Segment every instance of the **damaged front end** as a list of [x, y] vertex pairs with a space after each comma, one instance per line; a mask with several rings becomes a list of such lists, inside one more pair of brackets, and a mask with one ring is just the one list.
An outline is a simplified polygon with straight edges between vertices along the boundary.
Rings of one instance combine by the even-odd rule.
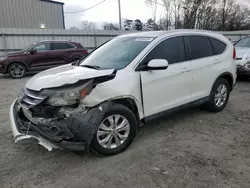
[[25, 139], [34, 138], [38, 140], [40, 145], [42, 145], [50, 151], [54, 148], [59, 148], [67, 150], [80, 151], [88, 150], [92, 140], [93, 136], [97, 130], [100, 123], [108, 108], [109, 109], [111, 104], [110, 102], [106, 102], [94, 107], [85, 106], [83, 101], [85, 96], [90, 94], [91, 90], [99, 83], [113, 78], [112, 77], [106, 77], [81, 81], [72, 85], [67, 85], [57, 88], [44, 89], [38, 92], [27, 88], [23, 89], [17, 100], [11, 105], [10, 116], [11, 126], [13, 133], [16, 142]]

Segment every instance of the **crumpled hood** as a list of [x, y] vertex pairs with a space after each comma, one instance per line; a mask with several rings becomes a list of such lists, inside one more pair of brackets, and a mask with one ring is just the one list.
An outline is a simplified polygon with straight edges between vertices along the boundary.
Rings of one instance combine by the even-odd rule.
[[237, 65], [239, 65], [243, 66], [248, 62], [250, 61], [250, 48], [242, 47], [236, 47], [236, 57], [238, 60], [236, 62]]
[[42, 89], [49, 88], [59, 87], [64, 85], [67, 84], [73, 84], [81, 80], [93, 78], [110, 75], [114, 72], [114, 69], [98, 70], [83, 67], [79, 66], [74, 66], [70, 64], [69, 64], [44, 71], [34, 76], [27, 82], [25, 87], [32, 90], [39, 91]]
[[248, 56], [250, 57], [250, 48], [242, 47], [236, 47], [236, 57], [239, 58], [243, 58], [245, 54], [249, 54]]

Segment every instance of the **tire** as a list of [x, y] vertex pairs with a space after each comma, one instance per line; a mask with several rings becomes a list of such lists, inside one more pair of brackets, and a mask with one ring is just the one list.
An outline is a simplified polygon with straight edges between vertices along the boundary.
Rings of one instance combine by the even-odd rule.
[[18, 63], [13, 63], [9, 66], [8, 71], [9, 75], [14, 78], [21, 78], [25, 76], [27, 71], [27, 70], [24, 64], [20, 63], [16, 62]]
[[[91, 149], [97, 154], [99, 155], [103, 155], [103, 156], [115, 155], [122, 152], [130, 146], [136, 135], [136, 132], [137, 132], [137, 121], [136, 121], [136, 118], [132, 111], [126, 107], [120, 104], [116, 104], [109, 109], [101, 121], [97, 131], [95, 134], [91, 143]], [[128, 128], [127, 128], [128, 126], [125, 125], [126, 123], [124, 123], [125, 126], [122, 128], [120, 130], [124, 129], [125, 131], [121, 131], [119, 132], [119, 129], [117, 130], [118, 133], [109, 133], [107, 134], [106, 128], [110, 128], [108, 125], [110, 121], [107, 118], [114, 120], [113, 123], [115, 123], [116, 120], [118, 125], [114, 127], [119, 128], [120, 125], [122, 125], [122, 123], [121, 122], [126, 122], [125, 119], [127, 120], [129, 127], [129, 131]], [[118, 144], [116, 145], [116, 136], [117, 138], [120, 138], [121, 134], [122, 136], [127, 135], [126, 140], [123, 141], [123, 143], [122, 143], [122, 139], [120, 139], [121, 145], [117, 146]], [[99, 143], [105, 140], [104, 144], [107, 141], [106, 147]], [[120, 118], [118, 122], [116, 119], [120, 116]], [[106, 134], [102, 135], [100, 133], [106, 132]], [[108, 144], [109, 142], [113, 144], [111, 145]], [[106, 138], [108, 138], [109, 137], [108, 142]], [[113, 117], [116, 117], [114, 119], [112, 119]], [[104, 126], [106, 130], [104, 131]], [[113, 132], [109, 130], [109, 132]], [[104, 124], [105, 126], [101, 125]], [[110, 137], [108, 135], [111, 135]], [[123, 135], [122, 133], [124, 133]], [[113, 134], [113, 136], [111, 134]]]
[[[210, 100], [209, 101], [205, 106], [205, 107], [208, 111], [215, 112], [219, 112], [223, 110], [226, 106], [228, 102], [230, 94], [230, 88], [229, 83], [226, 79], [222, 78], [219, 78], [215, 83], [213, 86], [210, 96]], [[226, 93], [224, 92], [219, 94], [219, 91], [221, 87], [225, 87], [226, 89]], [[216, 96], [221, 96], [221, 101], [220, 103], [218, 99], [219, 97]]]

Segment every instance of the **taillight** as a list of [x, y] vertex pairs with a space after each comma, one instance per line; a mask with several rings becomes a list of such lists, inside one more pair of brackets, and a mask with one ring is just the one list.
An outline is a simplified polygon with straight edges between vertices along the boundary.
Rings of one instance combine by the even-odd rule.
[[88, 55], [86, 54], [88, 54], [88, 50], [84, 50], [84, 54]]
[[236, 50], [234, 46], [233, 59], [236, 60]]

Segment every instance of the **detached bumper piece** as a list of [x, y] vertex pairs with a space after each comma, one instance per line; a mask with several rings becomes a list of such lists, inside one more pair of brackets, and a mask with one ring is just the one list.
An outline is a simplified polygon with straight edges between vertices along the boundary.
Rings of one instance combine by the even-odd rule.
[[100, 123], [104, 115], [109, 104], [107, 103], [95, 108], [90, 109], [87, 113], [85, 112], [79, 114], [73, 117], [66, 118], [52, 121], [48, 124], [35, 124], [31, 122], [24, 114], [22, 109], [16, 101], [12, 106], [10, 110], [10, 117], [11, 125], [14, 137], [16, 142], [25, 139], [30, 138], [34, 138], [38, 140], [40, 144], [49, 150], [56, 148], [60, 148], [65, 150], [76, 151], [84, 151], [88, 150], [92, 140], [93, 136], [97, 130]]

